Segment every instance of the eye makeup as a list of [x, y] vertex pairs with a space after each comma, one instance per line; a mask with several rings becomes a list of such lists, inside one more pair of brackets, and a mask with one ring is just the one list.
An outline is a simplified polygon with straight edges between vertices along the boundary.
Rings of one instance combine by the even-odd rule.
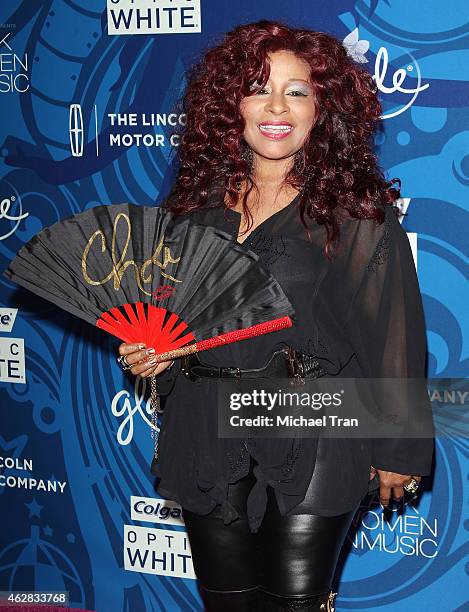
[[[303, 83], [296, 85], [289, 85], [290, 91], [286, 92], [289, 93], [292, 91], [297, 92], [304, 96], [307, 96], [311, 94], [311, 89], [307, 85]], [[265, 90], [267, 87], [267, 85], [261, 88], [260, 87], [257, 80], [248, 87], [250, 92], [258, 93]]]
[[304, 87], [296, 87], [286, 93], [299, 92], [301, 95], [306, 96], [310, 95], [310, 90]]
[[295, 90], [300, 91], [306, 95], [308, 95], [312, 93], [312, 89], [310, 85], [305, 81], [303, 80], [299, 80], [295, 82], [295, 80], [292, 80], [292, 87], [296, 88], [295, 89]]

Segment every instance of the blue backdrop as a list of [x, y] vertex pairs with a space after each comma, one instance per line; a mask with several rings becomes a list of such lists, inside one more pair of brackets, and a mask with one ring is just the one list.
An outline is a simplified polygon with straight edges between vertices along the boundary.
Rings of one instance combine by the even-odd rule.
[[[305, 0], [223, 3], [213, 0], [108, 0], [49, 0], [4, 0], [0, 7], [0, 251], [3, 270], [22, 245], [40, 229], [70, 215], [102, 203], [134, 202], [149, 205], [167, 193], [173, 179], [170, 133], [173, 123], [181, 120], [173, 108], [184, 87], [184, 73], [192, 61], [236, 25], [264, 18], [285, 20], [289, 24], [329, 32], [340, 38], [375, 77], [383, 105], [383, 127], [375, 141], [386, 176], [402, 178], [402, 207], [408, 212], [403, 224], [414, 247], [428, 330], [428, 372], [435, 390], [434, 405], [464, 409], [465, 395], [451, 392], [449, 379], [466, 376], [469, 348], [467, 261], [468, 112], [469, 6], [466, 0], [412, 2], [401, 0]], [[15, 287], [0, 278], [0, 503], [1, 507], [0, 590], [69, 590], [72, 606], [101, 611], [201, 611], [187, 540], [177, 505], [159, 500], [149, 468], [152, 451], [144, 381], [124, 378], [114, 359], [116, 340]], [[350, 532], [340, 565], [337, 610], [467, 610], [468, 547], [468, 441], [461, 431], [437, 439], [435, 469], [417, 503], [409, 502], [405, 514], [385, 523], [381, 507], [366, 499]]]

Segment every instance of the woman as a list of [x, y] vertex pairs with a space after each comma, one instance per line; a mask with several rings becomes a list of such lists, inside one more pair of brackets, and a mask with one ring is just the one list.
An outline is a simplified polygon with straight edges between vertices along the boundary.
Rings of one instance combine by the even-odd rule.
[[[321, 376], [390, 378], [394, 377], [425, 378], [425, 335], [421, 299], [410, 247], [391, 205], [400, 195], [384, 178], [370, 149], [381, 110], [372, 77], [351, 59], [340, 42], [328, 34], [291, 28], [277, 22], [262, 21], [235, 28], [193, 68], [184, 99], [187, 122], [179, 148], [180, 170], [173, 192], [164, 204], [178, 218], [189, 214], [197, 222], [220, 227], [256, 253], [287, 293], [298, 317], [293, 327], [172, 362], [154, 363], [154, 347], [120, 344], [120, 357], [135, 376], [157, 376], [159, 392], [167, 397], [159, 442], [160, 456], [151, 469], [160, 478], [158, 493], [181, 503], [205, 610], [333, 610], [332, 582], [341, 546], [362, 497], [377, 483], [381, 504], [403, 499], [405, 486], [417, 485], [430, 471], [433, 448], [432, 439], [338, 439], [236, 440], [217, 437], [217, 381], [221, 377], [242, 375], [259, 368], [264, 376], [291, 376], [293, 362], [305, 379]], [[396, 410], [412, 410], [412, 406], [399, 406]]]

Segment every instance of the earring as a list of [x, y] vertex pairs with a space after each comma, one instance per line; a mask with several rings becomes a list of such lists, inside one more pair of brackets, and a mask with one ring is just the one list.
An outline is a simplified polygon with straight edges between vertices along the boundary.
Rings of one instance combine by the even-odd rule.
[[244, 160], [245, 160], [249, 167], [249, 173], [251, 172], [253, 164], [253, 152], [250, 146], [245, 146], [241, 155]]
[[304, 149], [300, 149], [295, 155], [294, 162], [294, 169], [297, 174], [303, 174], [305, 170], [305, 162]]
[[304, 149], [300, 149], [295, 155], [293, 167], [296, 173], [304, 178], [305, 182], [309, 180], [313, 174], [312, 170], [308, 169], [306, 165], [306, 161], [304, 151]]
[[[241, 157], [245, 160], [248, 166], [248, 175], [250, 175], [252, 171], [253, 163], [253, 152], [251, 148], [247, 145], [245, 145], [241, 153]], [[238, 192], [241, 191], [241, 183], [239, 180], [236, 184], [236, 185]]]

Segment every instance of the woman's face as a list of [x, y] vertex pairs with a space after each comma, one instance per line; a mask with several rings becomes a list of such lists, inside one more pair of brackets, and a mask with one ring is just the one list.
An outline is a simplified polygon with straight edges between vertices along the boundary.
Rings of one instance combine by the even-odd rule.
[[245, 121], [244, 138], [253, 151], [262, 157], [273, 160], [287, 158], [293, 155], [301, 148], [314, 124], [316, 117], [313, 88], [309, 80], [309, 66], [289, 51], [278, 51], [269, 55], [271, 68], [270, 77], [265, 87], [257, 92], [242, 99], [239, 110]]

